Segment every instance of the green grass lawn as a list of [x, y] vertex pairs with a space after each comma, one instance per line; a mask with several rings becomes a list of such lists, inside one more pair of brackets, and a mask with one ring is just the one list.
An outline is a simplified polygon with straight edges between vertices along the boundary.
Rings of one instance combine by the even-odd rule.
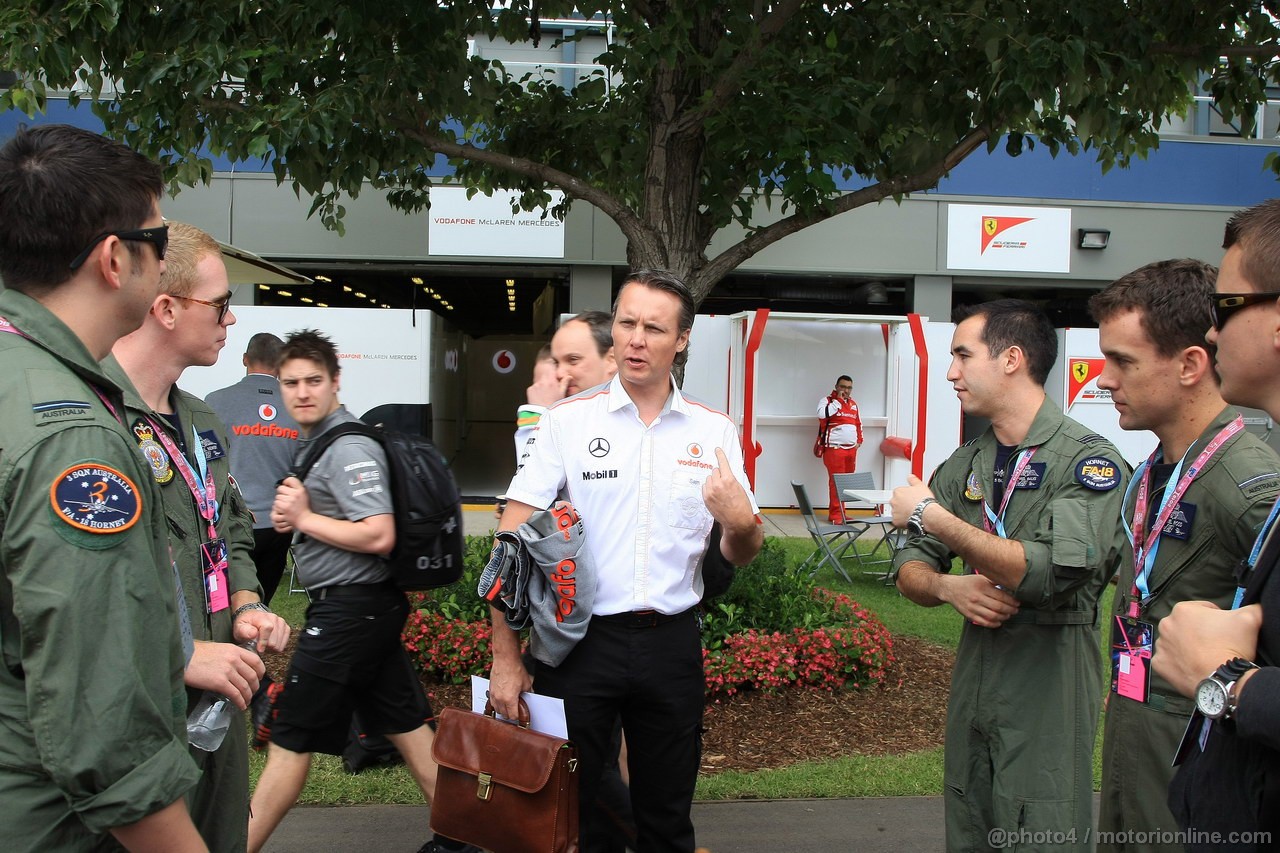
[[[943, 780], [943, 756], [941, 748], [903, 755], [874, 757], [856, 756], [749, 773], [727, 772], [699, 779], [696, 796], [700, 799], [760, 798], [765, 799], [941, 795]], [[924, 608], [909, 602], [878, 576], [849, 567], [852, 580], [847, 582], [826, 567], [815, 577], [815, 583], [849, 595], [882, 620], [893, 635], [915, 637], [955, 648], [963, 621], [951, 607]], [[422, 796], [404, 767], [368, 770], [356, 776], [345, 773], [338, 758], [318, 755], [299, 802], [307, 804], [420, 804]], [[272, 601], [273, 608], [298, 630], [304, 619], [306, 596], [281, 590]], [[800, 564], [814, 548], [805, 538], [780, 539], [791, 565]], [[1095, 790], [1100, 780], [1101, 724], [1095, 755]], [[251, 775], [255, 783], [263, 762], [262, 755], [251, 754]], [[1109, 613], [1114, 587], [1108, 587], [1101, 612]]]

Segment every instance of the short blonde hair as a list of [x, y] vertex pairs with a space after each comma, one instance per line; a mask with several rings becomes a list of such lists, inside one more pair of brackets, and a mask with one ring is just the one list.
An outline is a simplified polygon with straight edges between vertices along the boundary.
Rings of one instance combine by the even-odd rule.
[[165, 270], [162, 282], [164, 292], [177, 297], [189, 298], [197, 282], [197, 265], [207, 255], [221, 255], [221, 245], [207, 232], [188, 224], [179, 222], [168, 222], [168, 244], [165, 257]]

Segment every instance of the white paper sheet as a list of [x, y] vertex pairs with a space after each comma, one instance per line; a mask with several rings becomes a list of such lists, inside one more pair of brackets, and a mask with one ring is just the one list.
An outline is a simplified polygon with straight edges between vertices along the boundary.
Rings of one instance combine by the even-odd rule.
[[[568, 738], [567, 725], [562, 699], [525, 692], [520, 695], [525, 701], [530, 713], [530, 729], [556, 737]], [[484, 712], [488, 696], [489, 679], [478, 676], [472, 676], [472, 695], [471, 699], [472, 711], [479, 713]]]

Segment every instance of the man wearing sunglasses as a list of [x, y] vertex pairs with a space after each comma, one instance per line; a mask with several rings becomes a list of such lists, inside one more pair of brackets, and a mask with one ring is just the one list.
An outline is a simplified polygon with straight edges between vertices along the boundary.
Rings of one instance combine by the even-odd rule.
[[[1169, 790], [1169, 807], [1182, 828], [1196, 831], [1187, 841], [1187, 850], [1272, 850], [1280, 839], [1280, 570], [1280, 538], [1275, 535], [1275, 512], [1271, 513], [1237, 573], [1237, 596], [1226, 608], [1207, 601], [1182, 601], [1163, 621], [1153, 663], [1155, 671], [1197, 706], [1175, 760], [1180, 764]], [[1238, 213], [1228, 222], [1214, 300], [1213, 325], [1206, 340], [1217, 347], [1216, 366], [1221, 377], [1223, 395], [1230, 403], [1265, 409], [1272, 418], [1280, 418], [1280, 198]]]
[[185, 670], [188, 714], [206, 691], [230, 698], [237, 709], [222, 745], [213, 752], [190, 749], [203, 774], [188, 802], [193, 820], [212, 851], [243, 851], [247, 846], [249, 789], [246, 727], [243, 713], [265, 671], [260, 657], [243, 645], [254, 641], [258, 652], [282, 652], [289, 640], [289, 626], [261, 603], [261, 592], [251, 554], [253, 546], [252, 518], [229, 468], [227, 429], [204, 402], [176, 386], [186, 368], [215, 364], [235, 315], [229, 311], [228, 279], [219, 244], [210, 235], [190, 225], [172, 222], [162, 293], [156, 297], [140, 328], [117, 342], [103, 368], [126, 389], [127, 425], [160, 490], [171, 534], [170, 541], [193, 634], [195, 651]]
[[5, 285], [0, 305], [0, 538], [0, 815], [6, 851], [106, 849], [114, 840], [130, 849], [205, 851], [182, 798], [200, 777], [187, 749], [182, 672], [190, 646], [184, 640], [159, 493], [127, 427], [121, 385], [105, 376], [99, 364], [119, 338], [137, 328], [155, 299], [164, 268], [166, 234], [158, 203], [164, 187], [160, 168], [125, 147], [92, 133], [60, 124], [18, 130], [0, 151], [0, 273]]

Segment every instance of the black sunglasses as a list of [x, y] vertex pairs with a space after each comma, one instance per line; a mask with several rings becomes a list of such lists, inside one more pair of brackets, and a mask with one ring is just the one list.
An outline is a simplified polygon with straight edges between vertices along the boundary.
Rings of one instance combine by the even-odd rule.
[[1216, 330], [1221, 331], [1226, 322], [1238, 311], [1253, 305], [1273, 302], [1280, 297], [1280, 291], [1268, 291], [1264, 292], [1236, 293], [1223, 293], [1215, 294], [1212, 300], [1213, 326]]
[[164, 260], [168, 241], [168, 225], [157, 226], [157, 227], [133, 230], [117, 231], [110, 231], [99, 235], [92, 240], [88, 246], [71, 261], [69, 268], [75, 270], [85, 262], [95, 247], [106, 238], [113, 236], [121, 240], [149, 242], [154, 246], [159, 260]]

